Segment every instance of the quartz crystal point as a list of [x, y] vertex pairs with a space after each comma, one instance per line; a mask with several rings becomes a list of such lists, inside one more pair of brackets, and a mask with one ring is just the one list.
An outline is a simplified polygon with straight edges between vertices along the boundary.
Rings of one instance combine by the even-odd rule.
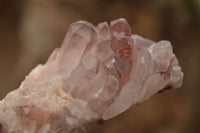
[[45, 65], [39, 65], [27, 76], [18, 89], [11, 92], [0, 102], [0, 133], [66, 133], [83, 132], [85, 131], [100, 120], [108, 120], [127, 110], [131, 106], [146, 100], [156, 93], [165, 88], [172, 87], [176, 88], [181, 86], [183, 77], [177, 58], [173, 53], [170, 41], [163, 41], [155, 42], [144, 38], [138, 35], [131, 34], [131, 28], [125, 19], [120, 18], [111, 22], [109, 26], [106, 22], [98, 24], [97, 27], [85, 21], [79, 21], [71, 24], [61, 47], [54, 50]]

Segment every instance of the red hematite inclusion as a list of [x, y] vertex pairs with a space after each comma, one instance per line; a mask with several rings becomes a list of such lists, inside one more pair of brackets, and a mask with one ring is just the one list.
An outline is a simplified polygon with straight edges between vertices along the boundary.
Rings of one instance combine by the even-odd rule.
[[126, 73], [123, 74], [125, 75], [121, 75], [120, 85], [119, 88], [121, 89], [127, 81], [128, 81], [129, 77], [133, 62], [132, 57], [133, 59], [133, 50], [132, 52], [133, 46], [130, 44], [133, 44], [133, 40], [131, 38], [130, 40], [131, 34], [131, 29], [129, 25], [126, 20], [122, 19], [117, 20], [119, 21], [112, 21], [111, 24], [110, 28], [111, 36], [111, 47], [113, 51], [115, 54], [115, 58], [122, 61], [126, 61], [125, 62], [129, 68], [130, 69], [127, 69]]
[[97, 27], [85, 21], [79, 21], [71, 24], [61, 47], [54, 50], [45, 65], [39, 65], [28, 75], [19, 88], [9, 93], [0, 103], [0, 133], [76, 133], [85, 131], [100, 120], [107, 120], [116, 116], [125, 111], [132, 105], [143, 102], [156, 93], [166, 88], [172, 87], [176, 88], [181, 86], [183, 77], [183, 73], [176, 57], [173, 53], [170, 41], [163, 41], [155, 42], [137, 35], [131, 33], [131, 28], [125, 19], [121, 18], [111, 22], [109, 26], [106, 22], [98, 24]]

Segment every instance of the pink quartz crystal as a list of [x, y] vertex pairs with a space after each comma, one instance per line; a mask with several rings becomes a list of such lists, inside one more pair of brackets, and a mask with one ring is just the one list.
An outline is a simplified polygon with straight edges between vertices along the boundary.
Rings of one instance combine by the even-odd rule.
[[171, 43], [168, 41], [153, 42], [138, 35], [131, 34], [131, 28], [125, 19], [121, 18], [111, 22], [109, 26], [106, 22], [98, 24], [97, 27], [85, 21], [79, 21], [72, 24], [69, 29], [61, 47], [54, 50], [45, 65], [38, 65], [26, 78], [18, 89], [9, 93], [0, 103], [0, 133], [63, 133], [84, 132], [99, 120], [106, 120], [112, 118], [125, 111], [132, 105], [143, 102], [162, 89], [169, 87], [180, 87], [182, 83], [183, 75], [177, 59], [173, 53]]

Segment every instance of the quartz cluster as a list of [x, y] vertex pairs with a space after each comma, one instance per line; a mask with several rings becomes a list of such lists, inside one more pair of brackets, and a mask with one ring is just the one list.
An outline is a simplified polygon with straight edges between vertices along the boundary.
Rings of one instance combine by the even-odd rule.
[[113, 21], [109, 25], [105, 22], [99, 24], [95, 26], [85, 21], [79, 21], [71, 24], [61, 47], [54, 50], [45, 65], [39, 65], [27, 76], [18, 89], [11, 92], [0, 102], [0, 133], [72, 133], [83, 132], [95, 124], [100, 120], [107, 120], [114, 117], [128, 109], [132, 105], [143, 102], [149, 98], [154, 94], [165, 88], [172, 87], [176, 88], [181, 86], [183, 77], [177, 58], [173, 53], [170, 41], [163, 41], [155, 42], [135, 34], [131, 34], [131, 28], [125, 19], [121, 18]]

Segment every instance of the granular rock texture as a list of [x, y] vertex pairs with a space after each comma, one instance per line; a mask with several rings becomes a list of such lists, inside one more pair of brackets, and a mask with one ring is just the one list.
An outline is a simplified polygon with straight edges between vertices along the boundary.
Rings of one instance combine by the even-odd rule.
[[99, 120], [107, 120], [114, 117], [128, 109], [132, 105], [143, 102], [159, 91], [165, 88], [172, 87], [176, 88], [181, 86], [183, 77], [177, 58], [173, 53], [170, 41], [163, 41], [155, 42], [144, 38], [138, 35], [131, 34], [131, 28], [125, 19], [120, 18], [111, 22], [109, 26], [106, 22], [98, 24], [97, 27], [85, 21], [79, 21], [71, 24], [61, 47], [54, 50], [45, 65], [38, 65], [26, 78], [18, 89], [9, 93], [0, 103], [0, 133], [73, 133], [84, 132], [89, 128], [97, 124]]

